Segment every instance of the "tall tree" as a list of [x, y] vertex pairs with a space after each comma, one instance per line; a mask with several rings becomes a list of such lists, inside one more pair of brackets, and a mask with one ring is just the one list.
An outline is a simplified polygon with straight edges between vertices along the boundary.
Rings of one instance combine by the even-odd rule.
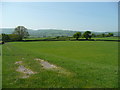
[[13, 34], [15, 34], [19, 36], [20, 40], [23, 40], [23, 38], [27, 38], [29, 35], [27, 28], [26, 28], [23, 26], [17, 26], [14, 31]]
[[81, 38], [81, 32], [77, 32], [73, 35], [74, 39], [75, 37], [77, 41], [80, 36]]
[[85, 33], [84, 31], [83, 37], [87, 39], [85, 40], [91, 39], [92, 35], [91, 36], [91, 31], [86, 31]]

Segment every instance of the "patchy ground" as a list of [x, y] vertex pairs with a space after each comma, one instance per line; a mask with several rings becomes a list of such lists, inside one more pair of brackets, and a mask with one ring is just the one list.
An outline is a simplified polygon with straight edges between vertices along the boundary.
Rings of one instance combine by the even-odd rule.
[[18, 67], [16, 71], [19, 72], [23, 73], [23, 76], [20, 78], [27, 78], [31, 76], [29, 75], [36, 74], [36, 72], [34, 72], [31, 70], [22, 65], [23, 62], [22, 61], [18, 61], [14, 63], [18, 65]]
[[42, 59], [36, 58], [35, 60], [40, 62], [40, 63], [44, 69], [56, 71], [59, 73], [67, 75], [72, 75], [72, 73], [64, 69], [63, 68], [56, 65], [54, 65], [50, 63], [49, 62]]
[[[71, 75], [71, 73], [66, 70], [62, 68], [52, 64], [44, 60], [37, 58], [34, 60], [39, 61], [40, 64], [42, 65], [43, 69], [55, 71], [59, 73], [67, 75]], [[23, 65], [23, 61], [18, 61], [14, 63], [19, 66], [18, 67], [16, 70], [18, 72], [22, 73], [23, 75], [19, 78], [28, 78], [31, 76], [29, 75], [36, 74], [36, 72], [35, 72], [30, 69], [25, 67], [25, 65]], [[22, 59], [24, 59], [23, 57]]]
[[54, 65], [49, 63], [49, 62], [43, 60], [38, 58], [35, 59], [36, 61], [40, 61], [40, 63], [43, 67], [45, 69], [53, 69], [58, 67]]

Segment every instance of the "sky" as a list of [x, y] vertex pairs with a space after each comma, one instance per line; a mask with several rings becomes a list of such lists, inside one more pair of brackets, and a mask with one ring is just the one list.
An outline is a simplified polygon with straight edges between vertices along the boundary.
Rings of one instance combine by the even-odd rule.
[[7, 28], [14, 28], [18, 26], [24, 26], [29, 29], [36, 29], [34, 30], [41, 29], [60, 29], [69, 30], [84, 31], [88, 30], [93, 31], [118, 31], [118, 3], [116, 2], [3, 2], [1, 3], [2, 9], [2, 15], [0, 15], [0, 22], [2, 23], [0, 27]]

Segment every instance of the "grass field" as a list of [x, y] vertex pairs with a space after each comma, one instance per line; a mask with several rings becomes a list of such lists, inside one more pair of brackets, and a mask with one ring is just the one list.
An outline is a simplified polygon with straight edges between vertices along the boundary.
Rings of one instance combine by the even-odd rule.
[[91, 39], [100, 40], [98, 39], [103, 40], [118, 40], [120, 38], [116, 37], [105, 37], [99, 38], [95, 37], [97, 38], [93, 38]]
[[0, 90], [2, 87], [2, 54], [1, 51], [2, 53], [1, 49], [2, 51], [2, 46], [0, 44]]
[[[76, 38], [71, 37], [63, 37], [56, 39], [56, 37], [48, 37], [44, 38], [40, 37], [42, 38], [28, 38], [23, 40], [46, 40], [44, 39], [51, 40], [68, 40], [68, 38], [70, 38], [70, 40], [76, 40]], [[93, 37], [90, 39], [99, 40], [118, 40], [118, 37], [100, 37], [102, 38], [98, 37]], [[84, 38], [78, 38], [81, 39], [86, 39]]]
[[[3, 74], [3, 88], [117, 88], [118, 86], [118, 42], [100, 41], [41, 41], [39, 42], [10, 42], [3, 45]], [[71, 75], [58, 73], [53, 70], [46, 70], [42, 68], [42, 67], [38, 62], [34, 60], [36, 58], [40, 58], [45, 60], [60, 67], [61, 67], [71, 73]], [[33, 75], [32, 75], [28, 78], [24, 79], [19, 77], [21, 76], [21, 73], [20, 73], [16, 71], [17, 65], [15, 65], [16, 60], [17, 61], [23, 61], [25, 66], [38, 73]]]

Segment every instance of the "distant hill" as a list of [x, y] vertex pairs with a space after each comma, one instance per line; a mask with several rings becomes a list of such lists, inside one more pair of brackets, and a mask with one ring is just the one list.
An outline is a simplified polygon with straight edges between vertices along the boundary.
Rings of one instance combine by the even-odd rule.
[[0, 28], [1, 33], [10, 34], [14, 31], [14, 28], [2, 28], [1, 30]]
[[63, 36], [74, 36], [72, 35], [78, 31], [72, 31], [64, 30], [50, 29], [41, 29], [39, 30], [29, 30], [29, 34], [32, 36], [41, 37], [50, 37]]
[[[28, 31], [31, 37], [50, 37], [63, 36], [71, 36], [75, 33], [78, 31], [75, 31], [64, 30], [52, 29], [42, 29], [36, 30], [28, 29]], [[12, 34], [12, 33], [14, 30], [14, 28], [3, 28], [2, 31], [2, 33], [8, 34]]]
[[[82, 32], [83, 34], [83, 31], [75, 31], [65, 30], [51, 29], [42, 29], [36, 30], [28, 29], [28, 31], [31, 37], [50, 37], [63, 36], [73, 36], [74, 33], [78, 32]], [[4, 28], [0, 29], [1, 30], [3, 31], [1, 32], [0, 33], [11, 34], [12, 34], [12, 33], [14, 30], [14, 28]], [[97, 34], [106, 33], [110, 33], [108, 32], [93, 32], [92, 33]], [[118, 36], [118, 32], [111, 32], [116, 36]], [[119, 33], [119, 35], [120, 35], [120, 34]]]

